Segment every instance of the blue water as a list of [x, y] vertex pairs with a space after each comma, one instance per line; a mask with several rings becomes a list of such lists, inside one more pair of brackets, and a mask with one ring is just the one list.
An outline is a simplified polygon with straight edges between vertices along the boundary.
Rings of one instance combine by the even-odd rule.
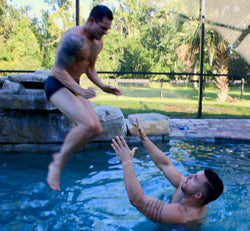
[[[61, 182], [62, 192], [53, 192], [46, 184], [47, 167], [51, 160], [51, 154], [32, 153], [0, 154], [0, 230], [68, 230], [88, 230], [114, 231], [119, 230], [123, 231], [132, 230], [140, 231], [173, 230], [187, 230], [181, 226], [159, 225], [148, 220], [129, 204], [123, 180], [122, 168], [110, 146], [108, 145], [100, 148], [89, 148], [82, 152], [74, 154], [63, 171]], [[208, 205], [208, 218], [200, 230], [207, 231], [245, 231], [249, 230], [250, 224], [249, 216], [250, 212], [249, 192], [250, 188], [250, 144], [233, 142], [209, 143], [187, 142], [176, 140], [156, 141], [157, 146], [167, 154], [182, 174], [187, 175], [209, 167], [215, 170], [224, 181], [225, 189], [221, 197]], [[156, 167], [142, 146], [138, 144], [129, 144], [131, 148], [136, 145], [139, 149], [134, 158], [134, 165], [137, 177], [142, 185], [145, 195], [157, 198], [168, 203], [175, 190]]]

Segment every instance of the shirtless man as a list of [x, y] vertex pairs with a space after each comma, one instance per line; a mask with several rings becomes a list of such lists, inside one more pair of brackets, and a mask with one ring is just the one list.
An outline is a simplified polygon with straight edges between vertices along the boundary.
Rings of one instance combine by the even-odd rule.
[[130, 203], [134, 206], [144, 215], [149, 219], [156, 222], [168, 224], [186, 224], [199, 225], [206, 212], [206, 204], [218, 198], [221, 194], [223, 190], [223, 183], [216, 173], [215, 173], [210, 169], [206, 169], [195, 174], [191, 174], [187, 177], [183, 176], [174, 166], [168, 157], [161, 151], [149, 140], [144, 131], [138, 118], [136, 118], [139, 136], [143, 145], [156, 165], [163, 173], [173, 186], [177, 189], [170, 203], [166, 204], [155, 198], [147, 197], [144, 194], [141, 186], [136, 177], [132, 162], [133, 157], [137, 148], [133, 148], [131, 151], [123, 137], [113, 139], [111, 145], [115, 152], [123, 167], [124, 180]]
[[53, 190], [60, 191], [60, 178], [62, 170], [70, 156], [81, 147], [87, 144], [102, 132], [102, 128], [94, 108], [88, 99], [92, 98], [96, 96], [94, 88], [84, 89], [78, 84], [82, 73], [86, 73], [87, 76], [94, 84], [105, 92], [117, 95], [121, 94], [120, 90], [114, 87], [102, 83], [97, 74], [95, 67], [95, 63], [98, 55], [102, 49], [103, 45], [102, 36], [106, 34], [110, 28], [113, 20], [113, 15], [110, 9], [102, 5], [98, 5], [92, 9], [86, 24], [82, 26], [78, 26], [71, 29], [64, 33], [57, 49], [55, 63], [45, 84], [45, 92], [47, 97], [53, 105], [59, 109], [64, 115], [76, 122], [76, 126], [68, 133], [61, 148], [59, 153], [53, 154], [53, 160], [50, 164], [48, 170], [47, 182]]

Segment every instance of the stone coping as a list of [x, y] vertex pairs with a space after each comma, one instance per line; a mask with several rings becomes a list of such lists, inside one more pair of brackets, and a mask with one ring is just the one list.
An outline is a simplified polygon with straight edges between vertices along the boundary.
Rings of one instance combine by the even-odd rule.
[[[169, 123], [170, 135], [161, 135], [147, 136], [153, 141], [167, 140], [166, 141], [173, 139], [186, 141], [191, 142], [237, 142], [250, 143], [250, 119], [202, 119], [170, 118]], [[6, 153], [13, 152], [24, 153], [22, 152], [42, 153], [46, 153], [50, 154], [60, 149], [61, 143], [52, 143], [50, 144], [10, 144], [0, 145], [0, 152]], [[112, 140], [98, 141], [93, 141], [84, 148], [91, 149], [100, 148], [104, 146], [110, 146]], [[128, 144], [139, 143], [141, 142], [137, 135], [132, 136], [127, 136], [125, 137], [128, 143]], [[190, 126], [188, 130], [180, 130], [178, 127], [184, 125]], [[219, 131], [224, 127], [223, 132]], [[199, 132], [194, 132], [195, 130], [199, 130]], [[243, 126], [245, 128], [242, 133]], [[84, 149], [79, 150], [84, 152]], [[215, 126], [211, 126], [212, 123]], [[209, 132], [206, 130], [210, 130]]]

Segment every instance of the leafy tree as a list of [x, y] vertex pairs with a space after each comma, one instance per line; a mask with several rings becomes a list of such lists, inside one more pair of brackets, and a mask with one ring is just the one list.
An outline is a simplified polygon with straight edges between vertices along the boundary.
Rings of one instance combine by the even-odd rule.
[[65, 31], [74, 26], [75, 18], [74, 20], [74, 15], [72, 7], [73, 4], [72, 3], [73, 0], [43, 0], [47, 3], [52, 6], [53, 6], [53, 12], [51, 15], [53, 18], [63, 29]]
[[229, 68], [229, 73], [233, 74], [246, 75], [250, 73], [250, 65], [237, 53], [233, 50], [232, 51], [233, 55], [230, 60], [228, 70]]
[[4, 69], [6, 62], [8, 61], [8, 51], [6, 48], [6, 41], [9, 37], [10, 30], [11, 26], [10, 22], [8, 20], [7, 15], [8, 7], [6, 3], [6, 0], [0, 0], [0, 22], [1, 20], [0, 29], [0, 69]]
[[[205, 30], [204, 63], [210, 65], [204, 65], [204, 70], [208, 73], [210, 72], [222, 74], [228, 74], [228, 67], [230, 51], [228, 43], [215, 31], [210, 28], [206, 24]], [[199, 63], [200, 51], [200, 44], [201, 42], [200, 37], [201, 25], [198, 19], [190, 18], [187, 16], [185, 16], [185, 21], [182, 26], [183, 26], [183, 30], [181, 31], [180, 36], [183, 37], [181, 46], [177, 50], [178, 55], [179, 59], [183, 62], [188, 71], [191, 71], [195, 64]], [[222, 102], [226, 100], [228, 96], [229, 87], [228, 86], [228, 76], [218, 76], [216, 78], [217, 96], [217, 100]]]
[[38, 40], [40, 45], [40, 49], [43, 55], [42, 60], [42, 65], [44, 69], [51, 69], [53, 65], [57, 46], [58, 46], [59, 40], [63, 32], [70, 28], [74, 26], [74, 20], [75, 22], [74, 15], [72, 9], [72, 1], [68, 0], [45, 0], [53, 10], [51, 11], [48, 10], [42, 11], [42, 17], [40, 21], [36, 18], [32, 19], [31, 25], [34, 32]]
[[29, 9], [27, 7], [20, 10], [16, 10], [15, 8], [7, 6], [6, 1], [2, 1], [1, 4], [2, 4], [1, 19], [3, 23], [0, 26], [0, 34], [1, 44], [0, 49], [1, 53], [0, 58], [0, 69], [6, 69], [6, 65], [10, 70], [20, 69], [25, 70], [35, 70], [41, 68], [41, 55], [38, 43], [35, 36], [30, 27], [29, 19], [28, 19], [26, 14]]
[[124, 49], [123, 46], [123, 40], [121, 35], [116, 31], [112, 28], [109, 32], [108, 35], [104, 36], [103, 41], [104, 39], [104, 44], [102, 52], [99, 54], [96, 65], [96, 69], [99, 71], [120, 71], [121, 69], [121, 61], [123, 58]]
[[[112, 8], [114, 15], [113, 25], [108, 35], [104, 37], [104, 47], [98, 58], [96, 65], [98, 71], [129, 71], [152, 72], [199, 72], [200, 32], [199, 7], [199, 2], [186, 0], [173, 0], [169, 1], [161, 0], [119, 0], [119, 8]], [[0, 18], [1, 22], [0, 29], [0, 68], [3, 69], [7, 66], [11, 69], [17, 69], [17, 67], [23, 69], [50, 69], [53, 64], [57, 46], [62, 33], [75, 25], [75, 0], [44, 0], [53, 9], [43, 11], [41, 19], [28, 17], [28, 13], [30, 9], [28, 6], [18, 9], [7, 5], [6, 0], [0, 0]], [[205, 56], [204, 71], [207, 73], [218, 73], [232, 71], [233, 69], [232, 63], [241, 62], [238, 58], [234, 50], [222, 49], [223, 44], [215, 32], [206, 26], [205, 42]], [[99, 4], [106, 4], [111, 2], [103, 0], [92, 0], [92, 6]], [[175, 78], [172, 76], [164, 76], [150, 76], [155, 79], [164, 78], [164, 79]], [[246, 68], [245, 74], [249, 72], [249, 64]], [[177, 78], [186, 78], [184, 75]], [[226, 58], [226, 53], [229, 57], [228, 61]], [[145, 78], [149, 78], [149, 76], [142, 76]], [[136, 78], [141, 77], [137, 74]], [[224, 57], [224, 60], [218, 59]]]
[[121, 71], [125, 71], [142, 72], [146, 72], [148, 71], [150, 67], [150, 63], [148, 58], [145, 55], [147, 51], [146, 49], [141, 46], [141, 44], [137, 43], [137, 42], [136, 38], [129, 38], [131, 39], [127, 39], [126, 42], [124, 49], [123, 60], [121, 60]]
[[53, 65], [55, 57], [56, 49], [59, 42], [59, 40], [63, 32], [64, 31], [62, 27], [59, 27], [55, 20], [54, 16], [49, 14], [48, 10], [42, 12], [42, 18], [39, 22], [37, 18], [33, 19], [31, 23], [33, 32], [36, 36], [40, 46], [40, 48], [42, 55], [42, 63], [43, 69], [51, 69]]

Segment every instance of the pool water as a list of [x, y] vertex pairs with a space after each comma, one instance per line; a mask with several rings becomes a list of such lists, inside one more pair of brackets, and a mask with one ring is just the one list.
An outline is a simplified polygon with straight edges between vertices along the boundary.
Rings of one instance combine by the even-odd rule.
[[[150, 221], [134, 208], [129, 203], [123, 180], [122, 167], [109, 145], [104, 145], [99, 148], [89, 148], [72, 156], [64, 169], [61, 179], [62, 192], [54, 192], [46, 184], [47, 167], [51, 160], [51, 154], [34, 153], [0, 154], [0, 230], [80, 230], [122, 231], [133, 230], [139, 231], [174, 230], [187, 230], [183, 227], [174, 225], [160, 225]], [[196, 172], [209, 167], [213, 169], [220, 175], [224, 182], [224, 192], [220, 198], [208, 205], [208, 216], [205, 223], [201, 226], [200, 230], [207, 231], [227, 230], [234, 231], [249, 231], [250, 223], [249, 215], [250, 211], [249, 193], [250, 189], [250, 144], [227, 141], [214, 143], [188, 142], [177, 140], [154, 141], [154, 143], [169, 156], [179, 171], [184, 175]], [[134, 164], [136, 174], [143, 188], [145, 195], [157, 198], [168, 203], [175, 190], [156, 167], [145, 150], [140, 143], [130, 143], [129, 147], [138, 146], [139, 150], [135, 153]]]

